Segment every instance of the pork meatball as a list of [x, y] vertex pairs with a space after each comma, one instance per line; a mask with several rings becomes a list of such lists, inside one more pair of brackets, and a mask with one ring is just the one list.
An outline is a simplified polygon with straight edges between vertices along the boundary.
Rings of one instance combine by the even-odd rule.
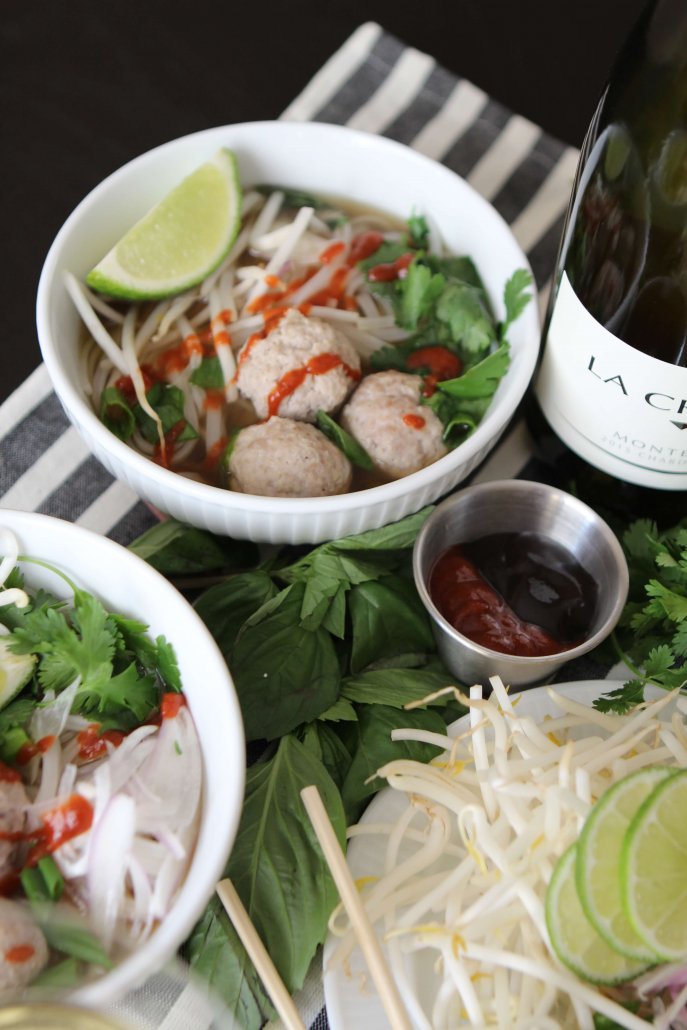
[[14, 871], [20, 836], [25, 827], [26, 811], [29, 801], [21, 779], [9, 768], [0, 761], [0, 878]]
[[432, 463], [447, 453], [447, 448], [442, 438], [443, 425], [431, 409], [420, 404], [421, 378], [416, 375], [390, 370], [369, 375], [363, 380], [342, 412], [340, 421], [343, 427], [364, 447], [378, 471], [390, 479], [399, 479]]
[[19, 903], [0, 896], [0, 990], [19, 989], [28, 985], [42, 970], [48, 962], [48, 945], [42, 932], [35, 922], [29, 910]]
[[350, 463], [342, 452], [312, 425], [274, 416], [266, 422], [244, 428], [239, 433], [229, 461], [229, 486], [236, 491], [264, 496], [315, 497], [344, 493], [350, 486], [352, 471]]
[[240, 393], [251, 401], [259, 418], [264, 419], [273, 415], [313, 423], [320, 408], [329, 414], [339, 410], [360, 377], [360, 360], [354, 348], [342, 334], [322, 319], [305, 317], [297, 309], [290, 309], [272, 332], [263, 339], [249, 339], [240, 352], [238, 359], [237, 385]]

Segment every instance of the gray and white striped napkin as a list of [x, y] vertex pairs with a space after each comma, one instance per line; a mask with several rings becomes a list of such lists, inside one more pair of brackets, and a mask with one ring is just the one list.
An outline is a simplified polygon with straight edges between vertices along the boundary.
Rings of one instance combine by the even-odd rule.
[[[333, 122], [393, 138], [448, 166], [463, 177], [496, 208], [507, 221], [532, 264], [543, 307], [549, 287], [559, 236], [578, 157], [577, 150], [545, 134], [539, 127], [494, 100], [474, 84], [447, 71], [429, 56], [401, 42], [370, 21], [360, 26], [281, 115], [284, 120]], [[31, 510], [62, 517], [126, 544], [154, 523], [152, 514], [123, 483], [115, 481], [89, 452], [64, 415], [49, 382], [43, 364], [0, 406], [0, 506]], [[521, 475], [536, 478], [528, 469], [529, 441], [522, 425], [516, 425], [477, 474], [477, 480]], [[327, 1030], [320, 971], [315, 967], [297, 1000], [305, 1023], [313, 1030]]]

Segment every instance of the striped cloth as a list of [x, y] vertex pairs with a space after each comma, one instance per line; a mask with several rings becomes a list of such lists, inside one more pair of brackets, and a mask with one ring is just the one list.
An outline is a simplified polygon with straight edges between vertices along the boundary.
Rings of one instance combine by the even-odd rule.
[[[490, 98], [479, 87], [439, 66], [430, 56], [405, 45], [372, 22], [361, 25], [280, 116], [287, 120], [333, 122], [393, 138], [449, 166], [492, 203], [509, 224], [532, 265], [543, 306], [548, 290], [563, 218], [577, 162], [578, 151], [543, 133], [539, 127]], [[42, 364], [0, 407], [0, 505], [59, 516], [106, 535], [126, 545], [153, 523], [153, 515], [124, 484], [115, 481], [93, 457], [63, 414]], [[530, 461], [529, 442], [523, 427], [517, 424], [477, 474], [476, 480], [521, 475], [537, 478]], [[297, 1001], [306, 1025], [315, 1030], [327, 1030], [320, 973], [316, 965]], [[164, 1027], [189, 1026], [179, 1007], [172, 1006]]]

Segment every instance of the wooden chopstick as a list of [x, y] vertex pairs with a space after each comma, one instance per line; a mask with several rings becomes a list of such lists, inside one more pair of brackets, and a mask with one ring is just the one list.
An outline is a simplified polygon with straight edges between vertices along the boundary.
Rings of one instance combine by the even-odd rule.
[[294, 1003], [252, 922], [231, 880], [224, 879], [216, 886], [216, 891], [235, 928], [237, 933], [261, 978], [267, 992], [287, 1030], [306, 1030]]
[[301, 797], [329, 867], [359, 944], [367, 962], [368, 966], [393, 1030], [412, 1030], [411, 1024], [394, 979], [385, 960], [380, 943], [367, 914], [316, 786], [312, 785], [301, 790]]

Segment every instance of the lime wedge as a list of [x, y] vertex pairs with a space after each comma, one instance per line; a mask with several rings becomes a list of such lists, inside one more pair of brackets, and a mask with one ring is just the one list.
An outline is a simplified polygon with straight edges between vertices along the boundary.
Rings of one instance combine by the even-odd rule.
[[647, 946], [666, 961], [681, 960], [687, 957], [687, 819], [687, 770], [681, 770], [659, 784], [642, 804], [630, 824], [622, 848], [620, 869], [622, 901], [630, 922]]
[[576, 845], [572, 845], [561, 856], [556, 865], [547, 890], [545, 909], [547, 927], [552, 947], [561, 962], [582, 979], [593, 983], [610, 985], [623, 982], [631, 979], [647, 968], [647, 963], [628, 958], [615, 950], [601, 937], [586, 917], [578, 895], [575, 881]]
[[616, 950], [630, 958], [654, 962], [658, 957], [634, 930], [625, 913], [621, 897], [619, 873], [621, 852], [625, 835], [632, 819], [643, 802], [660, 782], [674, 774], [677, 770], [657, 766], [640, 770], [625, 777], [610, 788], [600, 797], [587, 818], [577, 846], [576, 871], [577, 890], [585, 914], [600, 935]]
[[240, 223], [242, 196], [235, 157], [231, 151], [222, 148], [213, 158], [196, 169], [139, 220], [87, 275], [86, 282], [91, 287], [110, 296], [131, 300], [158, 299], [178, 293], [199, 283], [219, 265], [228, 252], [237, 235]]
[[37, 659], [34, 654], [17, 654], [9, 650], [9, 644], [5, 639], [0, 639], [0, 708], [4, 708], [23, 688], [29, 681], [33, 674]]

